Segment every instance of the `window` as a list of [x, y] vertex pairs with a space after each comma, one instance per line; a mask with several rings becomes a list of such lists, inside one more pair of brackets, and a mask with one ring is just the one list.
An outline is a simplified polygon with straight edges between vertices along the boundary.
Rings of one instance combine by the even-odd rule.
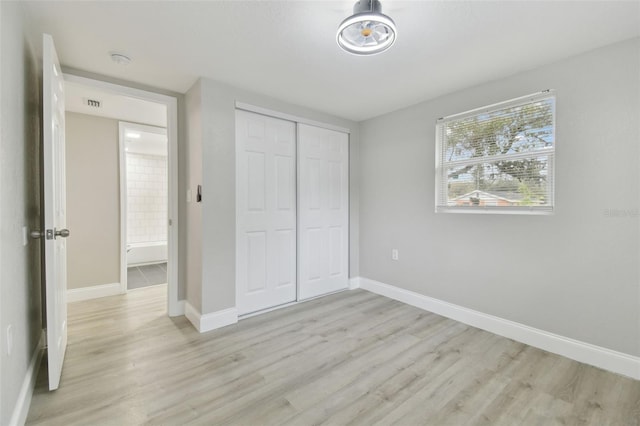
[[555, 93], [549, 90], [536, 94], [439, 119], [436, 126], [436, 212], [470, 212], [549, 213], [553, 211], [554, 201], [554, 182], [553, 178], [555, 145]]

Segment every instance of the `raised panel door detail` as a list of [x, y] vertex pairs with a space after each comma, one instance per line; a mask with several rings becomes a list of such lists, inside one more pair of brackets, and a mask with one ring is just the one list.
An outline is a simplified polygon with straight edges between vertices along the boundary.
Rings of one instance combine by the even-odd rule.
[[299, 254], [298, 271], [299, 299], [305, 299], [348, 288], [348, 231], [349, 227], [348, 212], [348, 134], [303, 124], [298, 124], [298, 168], [301, 179], [298, 185], [298, 247], [304, 248]]
[[247, 134], [248, 138], [255, 139], [259, 139], [257, 140], [263, 141], [265, 137], [265, 125], [264, 121], [257, 117], [253, 117], [252, 119], [247, 121], [247, 128], [248, 126]]
[[321, 208], [321, 163], [319, 159], [313, 158], [307, 158], [305, 170], [308, 177], [308, 182], [305, 188], [309, 201], [308, 208], [317, 210]]
[[296, 251], [297, 243], [295, 190], [296, 186], [296, 144], [295, 123], [238, 110], [236, 114], [236, 305], [240, 315], [258, 311], [296, 300], [297, 294]]
[[265, 208], [265, 155], [261, 153], [248, 152], [247, 155], [247, 167], [248, 209], [252, 211], [263, 211]]
[[334, 226], [329, 228], [329, 275], [334, 276], [342, 274], [342, 263], [343, 259], [342, 246], [343, 230], [341, 226]]
[[275, 253], [277, 257], [277, 263], [278, 267], [277, 274], [277, 287], [295, 285], [295, 273], [291, 273], [295, 270], [295, 265], [296, 255], [295, 250], [296, 246], [295, 237], [295, 230], [279, 230], [276, 232], [277, 244], [277, 250]]
[[293, 160], [291, 157], [280, 156], [276, 156], [276, 175], [277, 207], [280, 210], [292, 210], [294, 207], [294, 200], [295, 194], [294, 190], [295, 186], [293, 180], [294, 173]]
[[280, 155], [284, 155], [288, 156], [292, 158], [295, 156], [295, 134], [291, 132], [290, 123], [287, 123], [287, 125], [278, 127], [277, 131], [276, 140], [275, 152]]
[[328, 142], [328, 149], [333, 153], [337, 153], [339, 154], [341, 150], [340, 149], [340, 141], [337, 139], [339, 138], [331, 138]]
[[267, 260], [267, 239], [266, 232], [251, 232], [247, 234], [247, 260], [248, 282], [248, 291], [253, 292], [265, 290], [266, 286]]
[[311, 228], [306, 231], [307, 241], [307, 248], [306, 252], [308, 264], [308, 271], [307, 280], [317, 280], [321, 278], [321, 274], [322, 266], [321, 268], [322, 256], [322, 238], [323, 230], [320, 228]]
[[341, 169], [342, 166], [340, 162], [331, 161], [329, 164], [329, 194], [330, 192], [329, 208], [333, 210], [338, 210], [341, 208], [342, 194], [343, 186], [342, 188]]

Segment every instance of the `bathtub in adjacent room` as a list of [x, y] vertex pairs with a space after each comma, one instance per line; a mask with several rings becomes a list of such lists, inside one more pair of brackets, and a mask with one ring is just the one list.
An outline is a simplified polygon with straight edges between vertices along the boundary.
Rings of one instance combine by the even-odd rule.
[[156, 242], [144, 242], [127, 244], [127, 267], [160, 263], [166, 262], [168, 257], [167, 245], [167, 241], [160, 241]]

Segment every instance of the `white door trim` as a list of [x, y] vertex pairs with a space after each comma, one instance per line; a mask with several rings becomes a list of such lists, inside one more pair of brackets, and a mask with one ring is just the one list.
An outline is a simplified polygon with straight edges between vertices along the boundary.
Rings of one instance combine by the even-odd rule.
[[237, 109], [256, 113], [274, 118], [282, 119], [294, 122], [298, 124], [306, 124], [330, 130], [333, 130], [344, 133], [349, 134], [351, 133], [350, 129], [313, 120], [265, 108], [241, 102], [236, 101], [235, 105]]
[[184, 315], [184, 303], [180, 303], [178, 296], [178, 233], [179, 224], [178, 217], [178, 121], [177, 98], [166, 95], [107, 82], [65, 73], [64, 80], [110, 91], [117, 94], [157, 103], [164, 104], [167, 109], [168, 166], [168, 197], [169, 201], [168, 212], [168, 217], [171, 224], [168, 228], [168, 252], [169, 256], [167, 268], [168, 276], [168, 316], [175, 316]]
[[127, 171], [126, 160], [125, 137], [125, 129], [131, 129], [143, 132], [167, 135], [166, 128], [157, 126], [146, 125], [124, 121], [119, 121], [119, 157], [120, 187], [120, 291], [123, 295], [128, 290], [127, 275], [127, 223], [128, 216], [127, 211], [128, 196], [127, 189]]

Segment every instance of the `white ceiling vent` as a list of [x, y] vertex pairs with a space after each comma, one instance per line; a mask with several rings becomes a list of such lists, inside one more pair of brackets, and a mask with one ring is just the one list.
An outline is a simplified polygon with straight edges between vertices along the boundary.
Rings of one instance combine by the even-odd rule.
[[101, 106], [101, 101], [98, 100], [85, 98], [85, 102], [87, 106], [95, 108], [100, 108]]

